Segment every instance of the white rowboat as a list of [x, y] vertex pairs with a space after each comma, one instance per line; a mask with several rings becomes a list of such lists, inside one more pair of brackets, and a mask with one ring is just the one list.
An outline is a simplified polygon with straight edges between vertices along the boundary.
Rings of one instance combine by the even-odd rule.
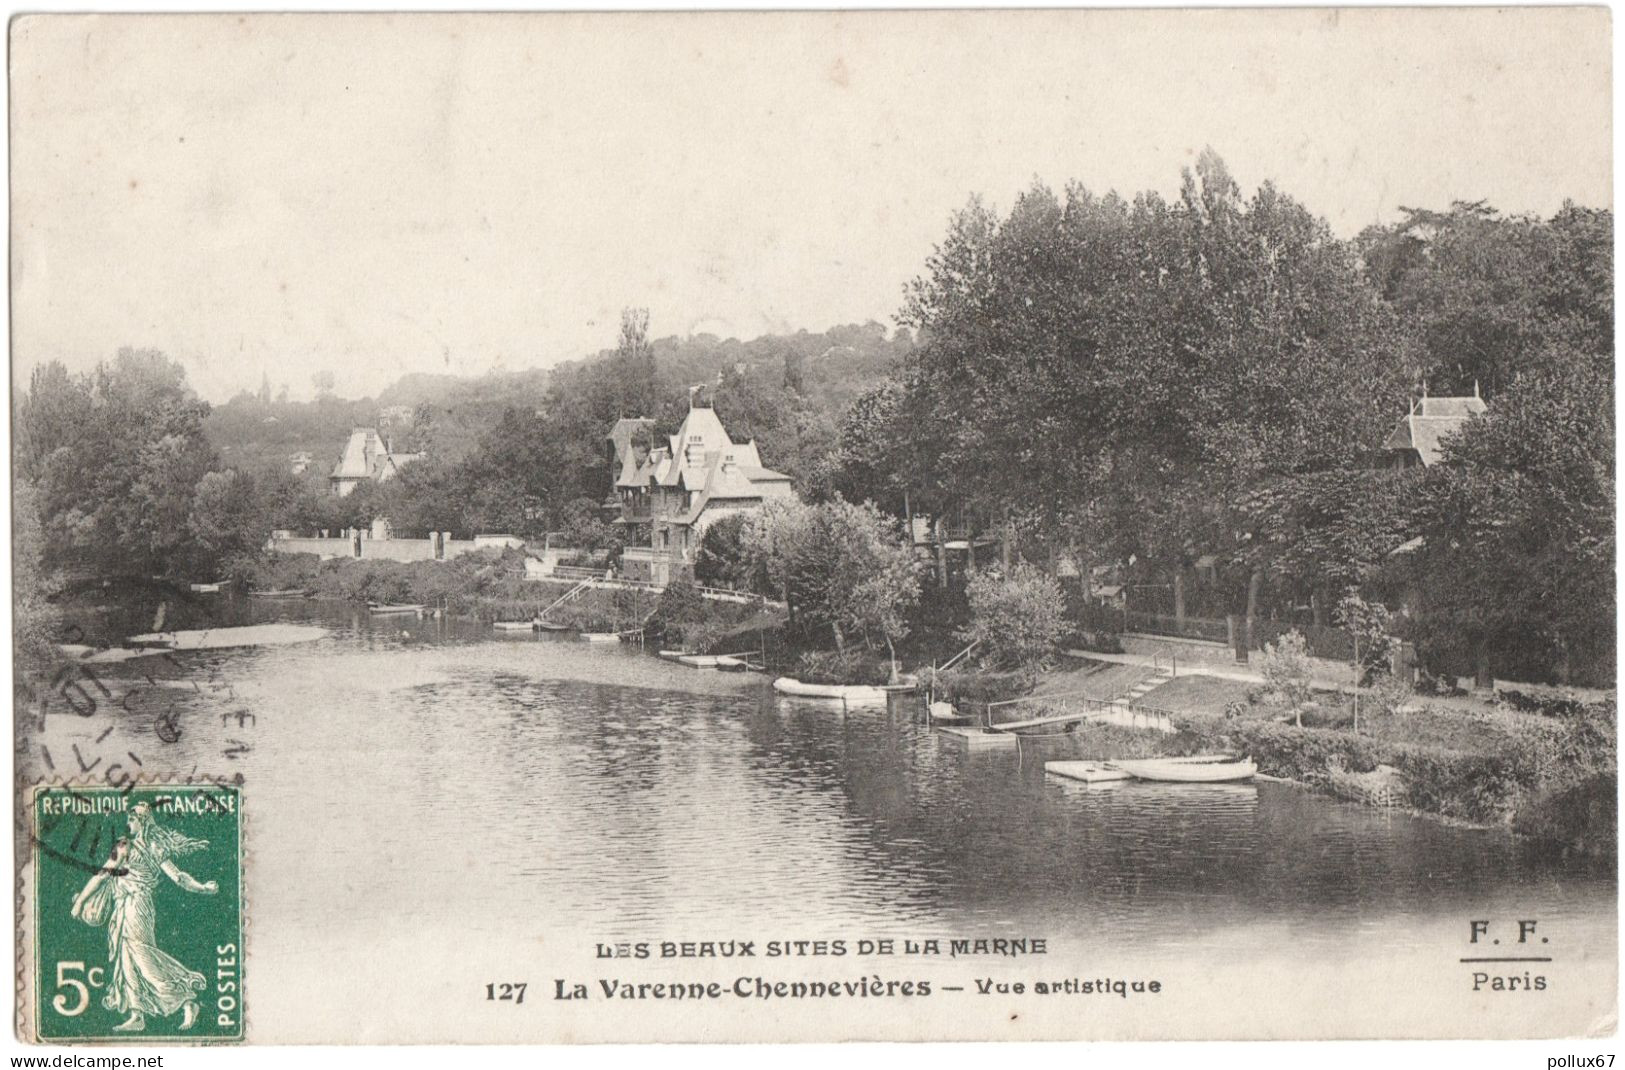
[[862, 685], [827, 685], [803, 683], [791, 677], [780, 677], [775, 680], [773, 689], [782, 694], [797, 697], [838, 699], [850, 702], [884, 702], [888, 694], [882, 688]]
[[1122, 760], [1110, 764], [1138, 779], [1161, 782], [1212, 783], [1250, 779], [1257, 774], [1257, 764], [1250, 760], [1236, 760], [1224, 757], [1197, 757], [1193, 758]]

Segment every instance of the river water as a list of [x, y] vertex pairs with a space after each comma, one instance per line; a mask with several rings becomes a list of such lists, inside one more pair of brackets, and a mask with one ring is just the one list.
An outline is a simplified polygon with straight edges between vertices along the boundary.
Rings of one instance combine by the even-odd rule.
[[[233, 605], [230, 622], [300, 621], [329, 629], [318, 642], [191, 653], [109, 667], [103, 675], [134, 713], [50, 714], [20, 760], [32, 776], [115, 760], [148, 771], [241, 775], [246, 787], [252, 1027], [259, 1039], [450, 1039], [423, 1005], [453, 1008], [477, 1040], [559, 1036], [559, 1019], [528, 1010], [504, 1018], [468, 999], [488, 982], [528, 978], [538, 995], [564, 973], [602, 976], [596, 945], [638, 941], [1008, 937], [1046, 940], [1045, 970], [1071, 975], [1081, 961], [1188, 981], [1177, 1017], [1118, 1012], [1087, 1027], [1034, 1007], [1032, 1035], [1408, 1035], [1592, 1029], [1613, 1004], [1616, 888], [1612, 865], [1564, 857], [1507, 835], [1372, 811], [1278, 784], [1073, 786], [1044, 776], [1042, 759], [1073, 756], [1066, 740], [1016, 752], [968, 753], [923, 727], [912, 702], [872, 709], [776, 698], [763, 679], [671, 665], [626, 646], [588, 644], [556, 635], [496, 634], [467, 622], [368, 617], [346, 608], [266, 601]], [[1573, 1011], [1471, 991], [1469, 919], [1488, 919], [1510, 945], [1512, 919], [1538, 919], [1547, 971]], [[914, 1019], [926, 1036], [988, 1035], [948, 1012]], [[817, 1020], [781, 1019], [764, 1036], [830, 1036]], [[581, 1019], [578, 1035], [596, 1040], [643, 1035]], [[658, 1011], [644, 1020], [660, 1036], [686, 1036], [690, 1028]], [[1327, 1004], [1350, 987], [1383, 1000], [1377, 1019], [1363, 998], [1341, 1008]], [[990, 975], [1019, 976], [1036, 960], [978, 962]], [[1244, 1007], [1224, 995], [1258, 986]], [[875, 1025], [851, 1035], [902, 1035]], [[657, 979], [675, 964], [642, 964]]]

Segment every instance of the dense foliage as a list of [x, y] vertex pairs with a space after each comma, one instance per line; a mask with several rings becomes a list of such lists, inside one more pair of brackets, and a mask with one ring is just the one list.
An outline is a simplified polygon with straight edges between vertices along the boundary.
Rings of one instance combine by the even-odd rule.
[[[1147, 609], [1320, 625], [1353, 592], [1362, 633], [1378, 618], [1413, 640], [1432, 671], [1611, 684], [1615, 610], [1612, 213], [1568, 205], [1549, 219], [1503, 215], [1481, 202], [1405, 211], [1399, 221], [1342, 241], [1305, 207], [1268, 183], [1247, 197], [1212, 151], [1202, 153], [1174, 199], [1032, 186], [1004, 214], [972, 198], [908, 288], [896, 332], [873, 323], [755, 339], [652, 338], [648, 311], [627, 309], [615, 348], [557, 368], [464, 379], [414, 375], [369, 402], [336, 400], [324, 379], [313, 402], [292, 403], [266, 385], [212, 410], [189, 389], [180, 366], [155, 352], [125, 350], [87, 376], [41, 364], [15, 409], [19, 576], [31, 570], [43, 592], [62, 571], [212, 579], [250, 574], [269, 530], [336, 531], [387, 517], [397, 535], [511, 533], [614, 555], [641, 532], [608, 525], [610, 426], [622, 416], [653, 419], [651, 442], [673, 432], [692, 403], [712, 404], [736, 440], [756, 440], [766, 464], [792, 475], [803, 500], [710, 527], [694, 565], [701, 581], [757, 590], [789, 603], [795, 629], [843, 644], [852, 633], [893, 645], [963, 611], [961, 557], [922, 593], [914, 555], [893, 518], [926, 518], [996, 535], [1015, 568], [1109, 565]], [[1382, 452], [1385, 437], [1422, 391], [1483, 397], [1489, 409], [1443, 443], [1442, 464], [1396, 471]], [[396, 451], [424, 453], [392, 479], [337, 498], [325, 478], [353, 426], [380, 426]], [[290, 471], [295, 453], [311, 455], [306, 473]]]

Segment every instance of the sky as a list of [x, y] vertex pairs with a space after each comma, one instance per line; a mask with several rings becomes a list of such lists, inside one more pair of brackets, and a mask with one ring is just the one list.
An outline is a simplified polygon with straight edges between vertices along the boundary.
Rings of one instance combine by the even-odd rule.
[[199, 393], [217, 403], [263, 380], [306, 399], [318, 372], [332, 372], [340, 396], [370, 396], [410, 371], [468, 375], [549, 365], [614, 345], [621, 307], [648, 307], [652, 334], [739, 337], [892, 318], [953, 213], [975, 192], [1002, 209], [1034, 181], [1172, 196], [1204, 145], [1219, 152], [1246, 193], [1270, 179], [1347, 236], [1416, 208], [1484, 198], [1502, 210], [1550, 214], [1565, 201], [1612, 206], [1610, 28], [1607, 9], [1433, 10], [402, 16], [34, 16], [11, 22], [13, 383], [49, 359], [83, 372], [126, 345], [157, 348], [182, 361]]

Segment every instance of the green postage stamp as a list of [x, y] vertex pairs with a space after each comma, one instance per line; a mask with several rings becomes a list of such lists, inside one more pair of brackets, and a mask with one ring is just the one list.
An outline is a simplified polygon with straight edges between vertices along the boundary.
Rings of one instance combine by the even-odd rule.
[[122, 788], [42, 785], [33, 789], [29, 807], [32, 858], [24, 891], [24, 980], [32, 989], [23, 1002], [20, 1026], [24, 1039], [47, 1042], [160, 1040], [168, 1043], [236, 1041], [244, 1036], [241, 792], [237, 785], [195, 784], [133, 784]]

